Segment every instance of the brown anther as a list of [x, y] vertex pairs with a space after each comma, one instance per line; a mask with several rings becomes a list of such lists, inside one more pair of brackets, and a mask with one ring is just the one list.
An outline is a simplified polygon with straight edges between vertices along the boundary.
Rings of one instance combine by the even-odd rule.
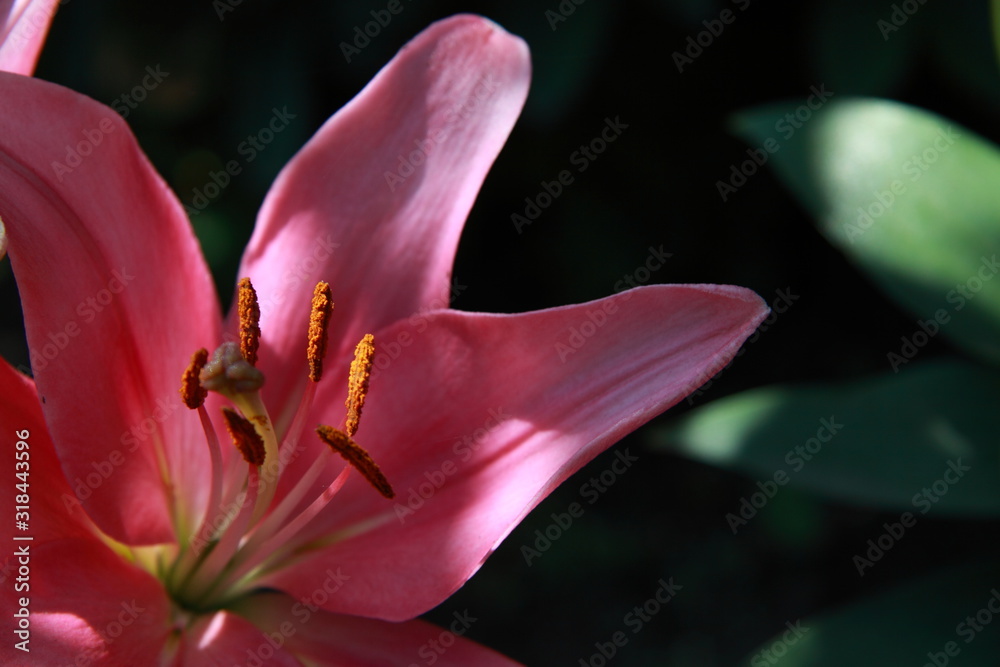
[[246, 361], [252, 365], [256, 364], [260, 336], [261, 332], [259, 327], [260, 311], [256, 292], [253, 287], [249, 278], [242, 278], [238, 284], [238, 296], [237, 305], [239, 320], [240, 351]]
[[235, 445], [241, 453], [245, 461], [258, 467], [263, 465], [265, 458], [265, 444], [251, 422], [240, 415], [234, 410], [224, 406], [222, 410], [227, 429]]
[[372, 334], [366, 334], [356, 347], [354, 359], [350, 367], [348, 395], [345, 404], [348, 410], [345, 426], [347, 436], [353, 436], [357, 431], [362, 410], [368, 391], [375, 350], [374, 345], [374, 338]]
[[180, 392], [184, 404], [191, 409], [197, 409], [203, 404], [208, 392], [201, 384], [199, 378], [202, 368], [206, 365], [208, 358], [207, 349], [203, 348], [194, 353], [188, 366], [184, 372]]
[[312, 300], [310, 320], [308, 331], [307, 354], [309, 369], [309, 377], [311, 381], [317, 382], [321, 379], [323, 368], [323, 361], [326, 351], [328, 332], [328, 323], [334, 307], [331, 290], [328, 283], [322, 281], [316, 284]]
[[395, 494], [390, 484], [370, 455], [343, 432], [329, 426], [321, 425], [315, 430], [321, 439], [364, 476], [367, 481], [382, 495], [388, 499], [392, 499]]

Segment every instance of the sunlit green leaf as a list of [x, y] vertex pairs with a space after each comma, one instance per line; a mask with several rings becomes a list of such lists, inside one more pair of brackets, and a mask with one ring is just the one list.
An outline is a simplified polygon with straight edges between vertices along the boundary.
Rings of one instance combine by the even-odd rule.
[[809, 490], [838, 501], [915, 514], [993, 516], [1000, 514], [1000, 385], [1000, 375], [962, 362], [927, 362], [901, 372], [831, 387], [778, 386], [754, 390], [714, 402], [692, 412], [675, 424], [651, 433], [655, 444], [716, 466], [743, 472], [757, 479], [763, 493], [773, 495], [786, 485]]
[[861, 267], [892, 298], [912, 312], [918, 321], [938, 320], [941, 333], [960, 346], [991, 361], [1000, 363], [1000, 280], [992, 281], [1000, 269], [1000, 156], [996, 147], [963, 127], [925, 111], [889, 101], [870, 99], [839, 99], [835, 96], [823, 105], [818, 96], [811, 99], [816, 110], [792, 104], [758, 108], [741, 114], [735, 121], [736, 131], [768, 156], [778, 174], [816, 218], [823, 234]]

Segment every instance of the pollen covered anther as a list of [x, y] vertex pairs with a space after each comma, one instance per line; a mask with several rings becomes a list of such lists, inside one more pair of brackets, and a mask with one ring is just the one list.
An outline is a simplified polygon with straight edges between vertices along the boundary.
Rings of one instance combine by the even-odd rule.
[[251, 422], [238, 414], [235, 410], [223, 406], [222, 411], [225, 420], [227, 429], [234, 443], [241, 453], [245, 461], [258, 467], [263, 465], [265, 458], [265, 446], [261, 437]]
[[366, 334], [356, 347], [354, 359], [350, 367], [348, 395], [345, 404], [348, 410], [345, 425], [346, 432], [349, 437], [354, 435], [357, 431], [361, 414], [369, 388], [371, 373], [375, 351], [374, 344], [374, 338], [372, 334]]
[[388, 499], [392, 499], [395, 494], [390, 484], [370, 455], [347, 435], [341, 431], [329, 426], [321, 425], [315, 430], [321, 439], [364, 476], [367, 481], [382, 495]]
[[323, 362], [327, 345], [329, 319], [334, 308], [331, 290], [328, 283], [321, 281], [315, 287], [312, 301], [310, 319], [308, 331], [307, 354], [309, 369], [309, 377], [312, 382], [317, 382], [321, 379], [323, 368]]
[[201, 371], [208, 361], [208, 349], [202, 348], [194, 353], [191, 360], [182, 377], [180, 392], [183, 402], [188, 408], [193, 410], [198, 408], [203, 404], [208, 392], [200, 383], [200, 375]]
[[256, 292], [253, 287], [249, 278], [242, 278], [238, 284], [238, 291], [237, 308], [239, 320], [240, 352], [249, 364], [255, 365], [257, 360], [257, 353], [261, 331], [259, 327], [260, 311]]

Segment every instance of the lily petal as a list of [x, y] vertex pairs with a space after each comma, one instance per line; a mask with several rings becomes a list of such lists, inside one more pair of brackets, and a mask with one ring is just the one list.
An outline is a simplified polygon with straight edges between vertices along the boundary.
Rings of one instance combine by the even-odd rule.
[[0, 0], [0, 16], [3, 20], [0, 24], [0, 70], [25, 75], [32, 74], [53, 17], [60, 0]]
[[213, 614], [202, 616], [185, 632], [174, 665], [180, 667], [196, 665], [200, 667], [230, 667], [234, 665], [266, 665], [270, 667], [301, 667], [302, 663], [282, 647], [285, 643], [285, 637], [278, 632], [275, 639], [268, 639], [259, 628], [240, 616], [224, 611]]
[[[31, 536], [24, 544], [36, 545], [56, 539], [92, 537], [88, 522], [80, 510], [77, 500], [60, 469], [57, 454], [47, 430], [34, 383], [31, 379], [17, 372], [4, 361], [0, 359], [0, 431], [17, 440], [0, 449], [0, 464], [12, 473], [11, 493], [0, 499], [0, 510], [11, 519], [1, 533], [9, 544], [19, 546], [20, 538]], [[3, 556], [0, 575], [5, 575], [16, 569], [16, 558], [9, 553]], [[19, 505], [28, 504], [24, 530], [17, 529]], [[28, 503], [18, 502], [17, 495], [25, 492], [29, 499]], [[15, 484], [25, 484], [24, 490], [16, 488]]]
[[304, 378], [305, 335], [313, 286], [320, 279], [330, 282], [338, 307], [331, 322], [332, 356], [351, 349], [363, 335], [420, 310], [448, 307], [451, 269], [461, 229], [486, 174], [511, 131], [526, 97], [530, 74], [529, 54], [524, 42], [483, 17], [463, 15], [436, 22], [409, 43], [352, 101], [335, 114], [282, 171], [265, 200], [239, 274], [251, 277], [261, 298], [262, 346], [260, 366], [268, 377], [265, 396], [289, 398]]
[[[0, 645], [0, 663], [7, 665], [33, 664], [56, 665], [153, 665], [167, 639], [169, 631], [169, 603], [159, 582], [148, 573], [126, 564], [108, 548], [92, 539], [66, 539], [30, 546], [30, 593], [21, 594], [29, 599], [30, 636], [29, 654], [17, 649], [10, 637]], [[4, 608], [13, 613], [21, 606], [10, 604], [6, 591], [14, 588], [5, 585]]]
[[[18, 439], [0, 453], [4, 468], [18, 475], [13, 484], [25, 484], [28, 510], [23, 530], [15, 530], [16, 494], [23, 492], [12, 485], [4, 498], [0, 498], [0, 507], [11, 520], [3, 533], [11, 547], [3, 558], [0, 579], [5, 582], [0, 596], [3, 608], [13, 615], [26, 604], [30, 634], [22, 638], [14, 633], [21, 619], [9, 616], [13, 625], [7, 632], [11, 640], [0, 644], [0, 665], [24, 664], [29, 655], [33, 664], [77, 664], [77, 655], [88, 656], [94, 665], [112, 657], [119, 664], [152, 664], [156, 643], [163, 644], [166, 632], [166, 603], [162, 588], [151, 576], [126, 564], [95, 537], [60, 469], [54, 447], [48, 435], [33, 382], [0, 360], [0, 430]], [[30, 640], [22, 646], [31, 652], [19, 650], [18, 645], [25, 637]], [[22, 577], [21, 567], [27, 568], [27, 577]], [[19, 581], [28, 588], [14, 585]]]
[[330, 545], [262, 579], [265, 583], [299, 597], [310, 594], [320, 573], [337, 566], [350, 580], [323, 606], [331, 611], [396, 620], [410, 619], [437, 605], [467, 580], [502, 539], [551, 490], [604, 449], [683, 398], [724, 366], [769, 312], [761, 298], [747, 289], [716, 285], [647, 286], [594, 302], [517, 315], [495, 315], [439, 311], [414, 322], [404, 321], [376, 335], [376, 345], [398, 343], [397, 357], [378, 353], [362, 426], [356, 438], [372, 455], [396, 490], [395, 501], [386, 501], [355, 475], [308, 532]]
[[457, 614], [450, 630], [417, 620], [397, 624], [388, 622], [341, 615], [318, 610], [312, 605], [280, 593], [264, 593], [249, 597], [236, 610], [273, 638], [280, 639], [289, 651], [313, 664], [328, 666], [355, 665], [398, 665], [433, 664], [439, 667], [511, 667], [519, 663], [461, 637], [477, 619], [466, 611]]
[[180, 204], [146, 160], [125, 123], [113, 110], [61, 87], [39, 80], [0, 72], [0, 213], [9, 239], [8, 251], [22, 301], [33, 369], [48, 425], [68, 479], [86, 479], [95, 471], [102, 479], [88, 486], [89, 497], [81, 500], [89, 515], [110, 536], [133, 545], [171, 540], [174, 532], [171, 522], [187, 527], [200, 514], [207, 485], [207, 454], [198, 418], [181, 407], [177, 392], [181, 375], [193, 351], [219, 341], [221, 317], [209, 273]]

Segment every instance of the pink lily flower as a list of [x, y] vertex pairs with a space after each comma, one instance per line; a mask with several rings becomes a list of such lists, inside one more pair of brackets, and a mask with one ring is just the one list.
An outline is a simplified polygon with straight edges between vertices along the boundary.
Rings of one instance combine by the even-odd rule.
[[[116, 112], [47, 81], [0, 73], [0, 213], [23, 306], [34, 379], [0, 361], [0, 445], [7, 560], [2, 598], [9, 628], [0, 644], [2, 664], [89, 665], [358, 665], [395, 664], [508, 665], [509, 659], [415, 618], [439, 604], [466, 582], [513, 527], [555, 487], [611, 444], [683, 398], [725, 365], [768, 312], [761, 298], [744, 288], [713, 285], [647, 286], [589, 303], [509, 316], [449, 310], [450, 271], [461, 230], [480, 185], [515, 123], [527, 94], [531, 68], [526, 44], [482, 17], [457, 16], [432, 25], [401, 50], [358, 96], [329, 120], [281, 172], [263, 204], [240, 270], [239, 304], [224, 321], [210, 276], [181, 204], [155, 172]], [[218, 349], [205, 367], [194, 352]]]
[[0, 71], [5, 71], [28, 75], [33, 73], [42, 45], [60, 0], [0, 0]]

